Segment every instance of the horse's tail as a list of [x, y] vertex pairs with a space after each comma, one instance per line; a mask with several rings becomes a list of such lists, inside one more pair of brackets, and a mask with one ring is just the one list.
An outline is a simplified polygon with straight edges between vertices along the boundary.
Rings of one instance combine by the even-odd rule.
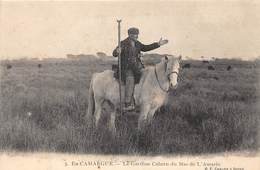
[[94, 93], [93, 88], [93, 77], [94, 77], [93, 75], [90, 83], [89, 91], [88, 104], [88, 109], [87, 118], [87, 122], [90, 123], [92, 122], [93, 116], [95, 109]]

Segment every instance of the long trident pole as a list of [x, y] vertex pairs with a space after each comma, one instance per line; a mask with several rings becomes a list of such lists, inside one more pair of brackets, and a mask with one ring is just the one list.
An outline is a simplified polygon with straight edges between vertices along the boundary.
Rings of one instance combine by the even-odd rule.
[[[122, 101], [121, 86], [122, 81], [121, 66], [121, 50], [119, 50], [118, 60], [119, 72], [119, 89], [120, 105], [120, 115], [121, 115], [123, 114], [122, 109]], [[121, 37], [120, 32], [121, 28], [120, 26], [121, 20], [117, 20], [118, 26], [118, 48], [121, 49]]]

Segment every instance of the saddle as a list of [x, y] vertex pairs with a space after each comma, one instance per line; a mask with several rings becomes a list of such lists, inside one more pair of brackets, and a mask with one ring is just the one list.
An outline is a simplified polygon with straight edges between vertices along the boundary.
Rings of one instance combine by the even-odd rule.
[[[114, 73], [113, 75], [116, 80], [119, 81], [119, 68], [117, 64], [113, 64], [112, 66], [112, 70]], [[141, 71], [139, 72], [141, 73], [137, 72], [134, 71], [134, 74], [135, 84], [139, 84], [141, 77], [142, 76]], [[125, 71], [122, 71], [121, 76], [121, 78], [124, 85], [126, 81]]]

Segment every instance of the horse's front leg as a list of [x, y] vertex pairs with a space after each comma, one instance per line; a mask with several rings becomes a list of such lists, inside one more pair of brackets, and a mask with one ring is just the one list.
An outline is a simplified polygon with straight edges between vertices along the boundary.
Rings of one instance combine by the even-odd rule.
[[141, 109], [140, 115], [138, 121], [138, 131], [140, 131], [144, 130], [144, 127], [145, 129], [147, 123], [146, 122], [148, 113], [149, 113], [150, 108], [150, 104], [146, 103], [148, 104], [142, 104]]
[[157, 104], [155, 107], [154, 105], [148, 113], [147, 116], [147, 122], [146, 120], [147, 124], [147, 125], [151, 125], [152, 121], [153, 121], [154, 115], [156, 111], [159, 107]]
[[151, 142], [151, 135], [148, 124], [148, 116], [150, 112], [151, 107], [150, 103], [147, 103], [142, 106], [142, 107], [140, 115], [138, 122], [138, 136], [137, 141], [138, 145], [138, 149], [140, 152], [147, 153], [150, 149], [152, 143]]

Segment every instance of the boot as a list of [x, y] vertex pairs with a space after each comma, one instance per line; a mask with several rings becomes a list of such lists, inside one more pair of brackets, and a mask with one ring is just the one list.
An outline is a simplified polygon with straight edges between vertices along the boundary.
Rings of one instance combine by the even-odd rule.
[[132, 70], [127, 70], [126, 73], [126, 77], [125, 94], [125, 104], [124, 111], [128, 111], [133, 110], [135, 109], [135, 105], [133, 101], [134, 87], [135, 86], [134, 81], [134, 75]]

